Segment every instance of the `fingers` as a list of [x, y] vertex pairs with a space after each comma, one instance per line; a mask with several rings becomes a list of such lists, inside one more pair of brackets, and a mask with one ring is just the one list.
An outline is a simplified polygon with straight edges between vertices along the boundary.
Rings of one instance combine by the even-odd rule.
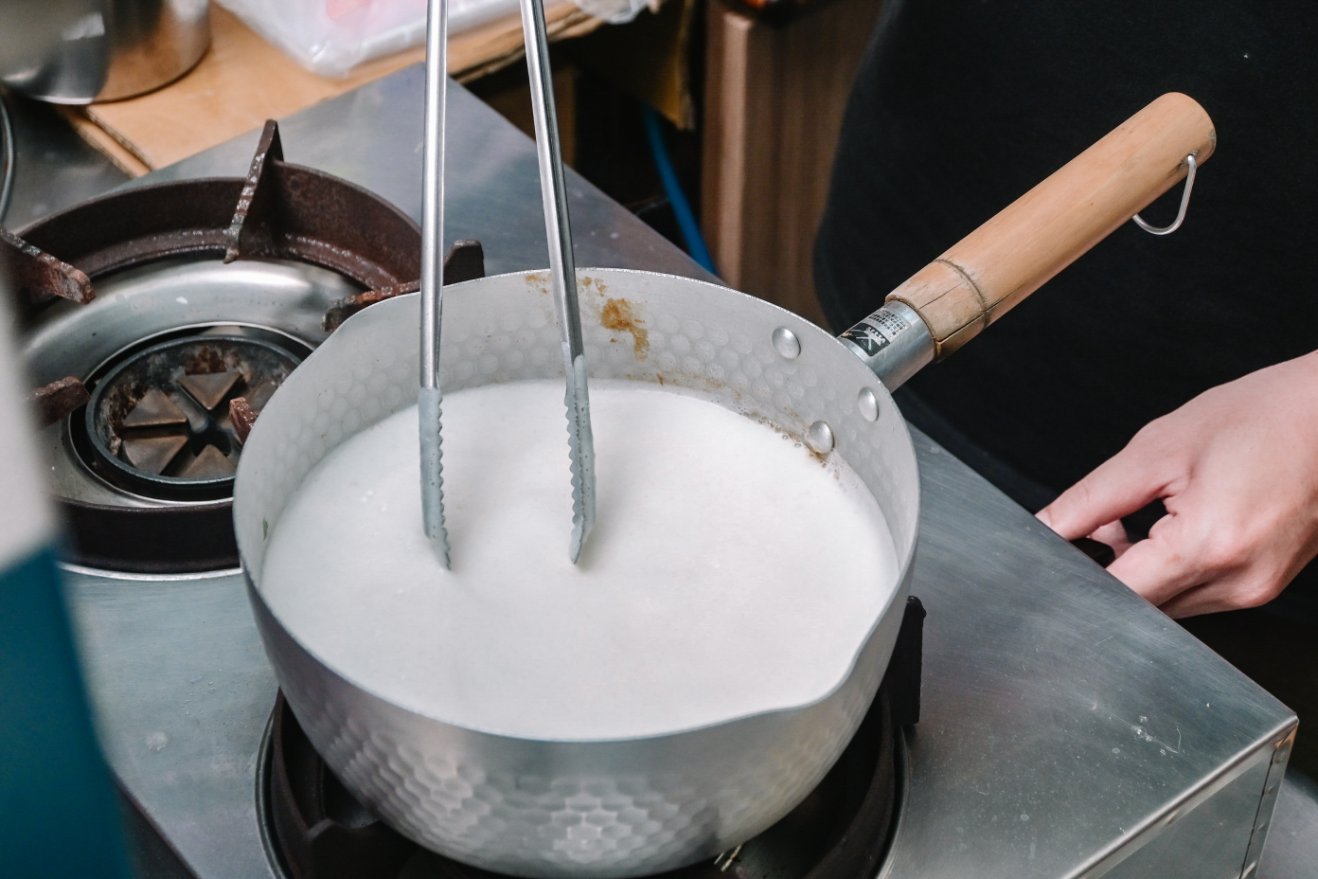
[[1186, 590], [1159, 606], [1170, 617], [1180, 619], [1229, 609], [1225, 604], [1222, 598], [1212, 586], [1197, 586]]
[[1166, 483], [1158, 468], [1162, 458], [1132, 452], [1132, 446], [1128, 446], [1063, 493], [1037, 514], [1038, 518], [1062, 537], [1069, 540], [1090, 535], [1100, 528], [1136, 511], [1163, 495]]
[[1175, 540], [1165, 538], [1165, 528], [1162, 534], [1155, 534], [1132, 545], [1107, 568], [1108, 572], [1155, 605], [1162, 607], [1202, 582], [1203, 573], [1196, 561], [1187, 557]]
[[1275, 598], [1294, 573], [1268, 564], [1253, 553], [1215, 547], [1196, 537], [1203, 528], [1180, 516], [1168, 515], [1158, 522], [1147, 539], [1135, 543], [1108, 566], [1107, 571], [1174, 619], [1257, 606]]
[[1113, 550], [1115, 557], [1119, 557], [1127, 551], [1132, 545], [1131, 541], [1124, 525], [1119, 519], [1101, 526], [1095, 530], [1088, 536], [1095, 540], [1108, 546]]

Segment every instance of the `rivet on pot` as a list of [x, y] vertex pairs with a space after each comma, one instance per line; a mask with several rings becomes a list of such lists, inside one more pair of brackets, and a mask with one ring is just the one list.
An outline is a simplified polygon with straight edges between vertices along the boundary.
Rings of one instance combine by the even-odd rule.
[[871, 388], [864, 388], [858, 393], [857, 402], [860, 413], [867, 421], [873, 422], [877, 421], [879, 414], [879, 401], [877, 396]]
[[801, 347], [799, 339], [789, 328], [779, 327], [773, 331], [772, 342], [775, 349], [782, 357], [789, 360], [797, 358], [801, 352]]
[[835, 441], [833, 433], [829, 425], [822, 421], [817, 421], [808, 428], [805, 437], [807, 443], [813, 451], [819, 454], [827, 454], [833, 450]]

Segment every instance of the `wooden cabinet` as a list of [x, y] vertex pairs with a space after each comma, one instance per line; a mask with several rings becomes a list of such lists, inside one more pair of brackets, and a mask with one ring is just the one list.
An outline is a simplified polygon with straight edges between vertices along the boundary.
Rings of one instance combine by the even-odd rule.
[[850, 86], [878, 16], [880, 0], [828, 0], [784, 25], [774, 26], [710, 0], [708, 17], [702, 170], [702, 225], [721, 276], [730, 284], [822, 323], [813, 285], [811, 266], [814, 236], [825, 203], [833, 155]]

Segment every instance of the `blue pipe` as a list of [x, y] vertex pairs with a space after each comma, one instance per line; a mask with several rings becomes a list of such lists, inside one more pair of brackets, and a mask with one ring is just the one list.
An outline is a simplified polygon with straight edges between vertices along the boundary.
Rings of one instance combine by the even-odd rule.
[[647, 137], [655, 165], [666, 195], [674, 212], [677, 223], [688, 253], [697, 263], [712, 274], [718, 275], [714, 263], [689, 202], [680, 185], [665, 142], [659, 115], [652, 107], [645, 105], [641, 110]]

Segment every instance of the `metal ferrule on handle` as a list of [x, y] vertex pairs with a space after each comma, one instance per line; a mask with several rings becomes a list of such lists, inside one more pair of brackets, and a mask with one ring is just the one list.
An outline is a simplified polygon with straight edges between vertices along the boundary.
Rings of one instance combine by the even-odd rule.
[[894, 391], [921, 369], [933, 361], [935, 354], [935, 345], [927, 326], [915, 311], [901, 301], [891, 301], [840, 335], [839, 339], [866, 363], [889, 391]]

